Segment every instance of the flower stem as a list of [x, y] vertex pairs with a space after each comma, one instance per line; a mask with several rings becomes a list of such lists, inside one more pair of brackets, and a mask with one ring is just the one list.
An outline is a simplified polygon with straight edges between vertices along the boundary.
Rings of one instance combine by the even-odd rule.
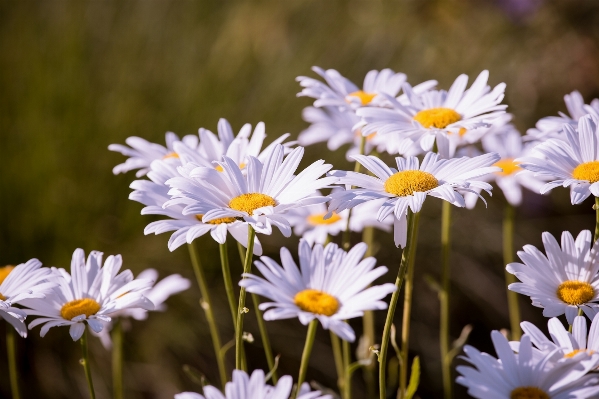
[[379, 354], [379, 391], [380, 399], [387, 399], [386, 390], [386, 377], [387, 355], [389, 349], [391, 328], [400, 292], [408, 266], [409, 258], [415, 254], [416, 240], [416, 236], [419, 213], [413, 213], [408, 209], [408, 226], [406, 247], [403, 250], [401, 260], [396, 279], [395, 284], [396, 289], [391, 298], [388, 310], [382, 338], [381, 347]]
[[206, 278], [203, 271], [197, 250], [193, 242], [188, 245], [192, 265], [200, 292], [201, 296], [201, 305], [204, 311], [208, 323], [219, 372], [222, 387], [227, 382], [227, 377], [224, 359], [220, 354], [221, 343], [213, 312], [212, 304], [207, 286]]
[[95, 399], [95, 394], [91, 372], [90, 364], [89, 360], [87, 338], [87, 327], [86, 327], [83, 334], [80, 339], [81, 343], [82, 353], [83, 359], [82, 357], [81, 364], [83, 365], [90, 394], [90, 399]]
[[[400, 383], [400, 388], [401, 398], [405, 395], [407, 386], [409, 343], [410, 327], [412, 303], [413, 285], [414, 273], [415, 255], [414, 257], [417, 242], [415, 240], [410, 248], [410, 251], [405, 281], [404, 298], [404, 307], [402, 323], [401, 352]], [[413, 227], [414, 231], [414, 237], [417, 237], [418, 233], [418, 226], [417, 224]]]
[[318, 319], [314, 319], [309, 323], [305, 344], [302, 355], [299, 373], [296, 390], [293, 396], [293, 399], [297, 397], [302, 384], [305, 380], [306, 375], [310, 357], [314, 342], [318, 323]]
[[516, 277], [505, 270], [505, 266], [513, 262], [514, 240], [514, 232], [515, 208], [510, 204], [506, 202], [503, 224], [503, 260], [506, 285], [511, 332], [511, 340], [519, 341], [521, 337], [520, 321], [521, 319], [518, 301], [518, 293], [510, 290], [507, 287], [511, 284], [516, 282]]
[[599, 197], [595, 197], [595, 205], [594, 207], [596, 211], [596, 223], [594, 235], [593, 244], [599, 239]]
[[116, 319], [112, 332], [112, 367], [113, 389], [113, 399], [124, 399], [123, 382], [123, 331], [122, 324], [120, 319]]
[[18, 371], [16, 359], [15, 332], [12, 326], [6, 324], [6, 334], [7, 352], [9, 371], [10, 382], [12, 397], [14, 399], [20, 399], [20, 396], [18, 380]]
[[272, 373], [272, 380], [275, 385], [278, 380], [277, 371], [274, 369], [275, 365], [274, 359], [268, 334], [261, 310], [259, 308], [260, 302], [258, 296], [255, 294], [251, 294], [259, 329], [264, 350], [269, 369]]
[[330, 331], [331, 342], [332, 346], [336, 370], [338, 379], [337, 380], [339, 391], [343, 393], [344, 379], [343, 358], [340, 340], [338, 336], [334, 332]]
[[450, 319], [449, 321], [450, 289], [450, 259], [451, 239], [450, 235], [451, 219], [451, 203], [443, 200], [442, 209], [441, 234], [441, 291], [439, 292], [440, 306], [440, 346], [443, 382], [444, 394], [444, 399], [451, 399], [452, 394], [451, 365], [452, 360], [448, 355], [450, 350], [449, 337]]
[[236, 305], [234, 287], [232, 281], [229, 264], [227, 246], [226, 240], [223, 244], [219, 244], [219, 248], [221, 264], [226, 293], [229, 305], [234, 328], [235, 328], [237, 320], [236, 315]]
[[351, 399], [351, 391], [352, 387], [351, 380], [351, 368], [350, 370], [351, 363], [351, 359], [350, 344], [347, 340], [342, 340], [343, 354], [344, 381], [342, 399]]
[[[242, 359], [243, 347], [243, 329], [244, 315], [247, 310], [245, 307], [246, 293], [246, 289], [241, 286], [238, 305], [235, 337], [236, 347], [236, 369], [244, 369]], [[254, 244], [255, 235], [255, 231], [252, 226], [248, 224], [248, 243], [245, 255], [244, 267], [243, 272], [246, 273], [250, 273], [252, 264]]]

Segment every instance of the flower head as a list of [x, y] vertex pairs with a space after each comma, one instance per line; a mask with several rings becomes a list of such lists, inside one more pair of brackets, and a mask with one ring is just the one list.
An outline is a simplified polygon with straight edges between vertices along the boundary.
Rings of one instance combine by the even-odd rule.
[[281, 266], [269, 257], [262, 257], [255, 263], [264, 278], [249, 274], [244, 274], [245, 278], [238, 283], [249, 291], [268, 298], [274, 301], [261, 304], [259, 309], [266, 310], [263, 316], [265, 320], [274, 320], [298, 317], [301, 323], [306, 325], [314, 319], [318, 319], [325, 329], [329, 329], [343, 339], [353, 342], [355, 338], [355, 333], [345, 320], [363, 315], [364, 311], [385, 309], [388, 305], [381, 300], [387, 295], [395, 291], [395, 286], [390, 284], [368, 287], [374, 280], [387, 272], [387, 268], [383, 266], [375, 268], [376, 260], [371, 257], [362, 260], [367, 248], [366, 244], [360, 243], [347, 252], [330, 242], [326, 247], [316, 244], [312, 247], [304, 240], [300, 240], [299, 249], [299, 269], [286, 247], [281, 249]]

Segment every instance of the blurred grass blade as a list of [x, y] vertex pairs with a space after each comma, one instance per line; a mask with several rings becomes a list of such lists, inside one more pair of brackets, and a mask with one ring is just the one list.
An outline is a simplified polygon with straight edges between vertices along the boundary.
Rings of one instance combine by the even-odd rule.
[[408, 386], [405, 395], [405, 399], [412, 399], [418, 387], [420, 380], [420, 363], [419, 358], [420, 357], [416, 356], [413, 361], [412, 365], [410, 378]]

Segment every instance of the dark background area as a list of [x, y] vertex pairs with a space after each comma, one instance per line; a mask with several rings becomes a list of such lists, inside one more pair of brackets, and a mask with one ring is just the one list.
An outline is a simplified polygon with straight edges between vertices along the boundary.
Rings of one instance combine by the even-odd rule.
[[[301, 120], [301, 111], [311, 100], [297, 97], [296, 75], [312, 75], [311, 65], [334, 68], [360, 85], [367, 70], [389, 68], [406, 73], [411, 84], [435, 78], [445, 90], [461, 72], [474, 77], [483, 69], [490, 69], [490, 85], [507, 82], [506, 102], [523, 132], [541, 117], [564, 111], [563, 95], [578, 89], [588, 102], [599, 95], [599, 4], [595, 1], [489, 0], [419, 1], [178, 1], [2, 1], [0, 10], [0, 264], [18, 264], [36, 256], [43, 264], [68, 268], [74, 248], [123, 254], [125, 267], [137, 272], [152, 266], [164, 276], [175, 272], [192, 278], [187, 250], [183, 247], [171, 254], [165, 246], [169, 235], [143, 236], [143, 227], [155, 218], [140, 215], [141, 204], [127, 200], [134, 174], [114, 176], [110, 170], [125, 159], [106, 147], [134, 135], [163, 144], [165, 131], [194, 135], [201, 126], [215, 131], [218, 118], [226, 117], [237, 131], [244, 123], [265, 122], [269, 141], [288, 131], [295, 137], [307, 124]], [[151, 314], [146, 322], [134, 322], [126, 338], [125, 380], [128, 398], [169, 398], [179, 391], [200, 389], [181, 369], [188, 363], [216, 382], [217, 373], [206, 323], [198, 305], [199, 291], [194, 287], [168, 301], [168, 312]], [[486, 209], [480, 201], [475, 210], [454, 211], [452, 334], [456, 338], [466, 323], [475, 327], [468, 343], [493, 354], [489, 331], [509, 327], [501, 255], [501, 222], [504, 198], [497, 190]], [[438, 340], [438, 299], [423, 277], [439, 275], [439, 201], [429, 198], [423, 211], [418, 251], [412, 329], [412, 350], [422, 358], [423, 373], [419, 397], [439, 398], [441, 385]], [[53, 328], [43, 340], [37, 327], [26, 340], [17, 340], [24, 398], [86, 398], [84, 374], [78, 363], [80, 347], [70, 339], [67, 328]], [[567, 190], [557, 189], [549, 196], [528, 195], [518, 212], [516, 248], [528, 243], [540, 246], [542, 230], [557, 233], [593, 228], [594, 220], [590, 202], [571, 207]], [[267, 323], [275, 352], [282, 354], [280, 372], [296, 376], [306, 329], [295, 319]], [[215, 241], [206, 236], [200, 240], [224, 343], [232, 334]], [[327, 332], [319, 330], [307, 378], [335, 387], [335, 373]], [[93, 370], [98, 398], [110, 398], [110, 355], [97, 340], [92, 340]], [[377, 233], [379, 264], [388, 265], [391, 272], [380, 281], [393, 281], [400, 255], [388, 234]], [[330, 153], [323, 144], [307, 148], [303, 166], [322, 157], [339, 169], [351, 168], [342, 151]], [[297, 250], [297, 238], [285, 239], [278, 233], [262, 238], [266, 254], [277, 259], [281, 245]], [[246, 317], [246, 328], [258, 339], [248, 350], [251, 368], [265, 368], [254, 318]], [[527, 298], [521, 298], [523, 317], [546, 330], [546, 320]], [[4, 346], [0, 344], [0, 397], [10, 397]], [[354, 398], [366, 397], [360, 371], [354, 377]], [[231, 245], [232, 272], [239, 274], [241, 267]], [[385, 313], [377, 312], [377, 330], [382, 331]], [[351, 324], [359, 333], [362, 321], [355, 319]], [[456, 397], [467, 397], [461, 386]]]

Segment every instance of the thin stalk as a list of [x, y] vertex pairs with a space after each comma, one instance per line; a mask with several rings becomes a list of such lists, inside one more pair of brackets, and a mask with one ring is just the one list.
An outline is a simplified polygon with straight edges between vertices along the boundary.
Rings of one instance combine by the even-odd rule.
[[113, 390], [113, 399], [124, 399], [123, 382], [123, 331], [122, 324], [120, 319], [116, 319], [112, 332], [112, 368]]
[[87, 335], [87, 327], [86, 327], [83, 334], [80, 339], [81, 343], [82, 353], [83, 359], [82, 357], [81, 364], [83, 365], [85, 373], [91, 399], [95, 399], [96, 398], [94, 389], [93, 384], [90, 365], [88, 352]]
[[344, 378], [343, 361], [343, 357], [340, 340], [338, 336], [334, 332], [330, 331], [331, 342], [332, 346], [337, 376], [337, 380], [339, 391], [343, 393]]
[[12, 397], [14, 399], [20, 399], [20, 396], [18, 380], [18, 371], [16, 357], [15, 332], [12, 326], [6, 324], [6, 334], [7, 352], [9, 371], [10, 382]]
[[518, 301], [518, 293], [510, 290], [507, 287], [511, 284], [516, 282], [516, 277], [505, 270], [505, 266], [513, 262], [514, 242], [514, 232], [515, 210], [511, 204], [506, 203], [503, 224], [503, 260], [506, 285], [511, 332], [511, 339], [515, 341], [519, 341], [521, 337], [521, 332], [520, 323], [521, 319]]
[[[416, 240], [410, 248], [410, 250], [406, 275], [404, 293], [404, 307], [402, 323], [401, 350], [400, 384], [400, 388], [401, 398], [406, 392], [407, 384], [409, 345], [410, 327], [412, 303], [413, 288], [414, 272], [415, 258]], [[414, 237], [417, 237], [418, 233], [418, 227], [417, 223], [414, 227]]]
[[[244, 315], [246, 311], [245, 305], [246, 295], [246, 291], [245, 287], [241, 287], [240, 291], [238, 307], [235, 337], [236, 347], [236, 369], [241, 369], [245, 371], [242, 353], [243, 353], [243, 329]], [[255, 234], [255, 230], [248, 223], [248, 246], [245, 254], [244, 269], [243, 268], [244, 273], [250, 273], [252, 264], [254, 244]]]
[[449, 314], [450, 296], [450, 259], [451, 239], [450, 235], [451, 219], [451, 203], [443, 200], [442, 209], [441, 234], [441, 291], [439, 292], [440, 306], [440, 346], [444, 395], [444, 399], [451, 399], [452, 393], [451, 366], [451, 360], [448, 354], [450, 350], [449, 334], [450, 324]]
[[228, 257], [227, 243], [226, 240], [223, 244], [219, 244], [219, 249], [220, 255], [221, 265], [225, 287], [226, 292], [229, 305], [234, 328], [235, 328], [237, 320], [236, 315], [236, 306], [235, 293], [231, 275]]
[[223, 387], [227, 381], [227, 377], [224, 358], [220, 356], [221, 343], [218, 330], [213, 313], [213, 309], [207, 286], [206, 278], [203, 271], [197, 250], [193, 242], [187, 245], [190, 253], [191, 262], [200, 292], [201, 296], [201, 305], [205, 313], [208, 324], [219, 371], [220, 380]]
[[408, 209], [408, 226], [406, 247], [403, 250], [401, 260], [396, 279], [395, 284], [396, 289], [391, 298], [388, 310], [382, 338], [381, 347], [379, 354], [379, 391], [380, 399], [387, 399], [386, 390], [386, 377], [387, 355], [389, 349], [391, 328], [393, 321], [396, 308], [404, 278], [408, 267], [409, 258], [415, 254], [417, 225], [419, 217], [419, 213], [414, 214]]
[[298, 379], [297, 383], [297, 387], [293, 396], [293, 399], [296, 398], [300, 388], [306, 377], [309, 360], [313, 346], [315, 338], [318, 322], [317, 318], [310, 322], [308, 329], [305, 343], [302, 355]]
[[351, 357], [350, 344], [347, 340], [342, 340], [343, 356], [344, 381], [342, 399], [351, 399], [351, 389], [352, 391], [351, 375], [352, 373], [350, 368], [351, 364]]
[[[365, 311], [363, 318], [363, 333], [368, 343], [366, 348], [369, 348], [375, 344], [375, 320], [373, 311]], [[364, 380], [365, 380], [368, 397], [373, 398], [376, 396], [376, 367], [374, 362], [372, 362], [365, 366], [363, 372]], [[369, 226], [364, 228], [362, 235], [362, 241], [368, 245], [365, 257], [373, 256], [374, 231], [374, 227]]]
[[278, 380], [277, 373], [275, 367], [275, 363], [268, 334], [261, 310], [259, 308], [260, 302], [258, 296], [255, 294], [251, 294], [252, 299], [255, 311], [259, 329], [264, 350], [269, 369], [272, 373], [271, 376], [274, 384], [276, 384]]
[[596, 223], [593, 242], [596, 242], [599, 238], [599, 197], [595, 197], [595, 204], [594, 208], [596, 211]]

